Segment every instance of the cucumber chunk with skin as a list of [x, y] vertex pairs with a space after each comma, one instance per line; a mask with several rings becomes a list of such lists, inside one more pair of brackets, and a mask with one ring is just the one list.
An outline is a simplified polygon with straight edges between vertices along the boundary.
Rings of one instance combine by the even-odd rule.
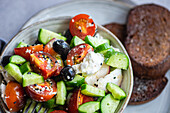
[[111, 92], [113, 97], [116, 99], [121, 100], [125, 98], [126, 97], [126, 93], [122, 90], [124, 89], [122, 89], [118, 86], [112, 83], [107, 83], [106, 88], [107, 88], [109, 92]]
[[127, 70], [129, 66], [129, 60], [127, 56], [123, 53], [119, 52], [116, 52], [109, 58], [108, 59], [106, 62], [106, 64], [113, 67], [122, 69]]
[[88, 96], [98, 97], [102, 97], [105, 96], [105, 91], [95, 87], [85, 84], [81, 85], [81, 93]]
[[25, 74], [24, 72], [23, 79], [23, 87], [27, 87], [25, 86], [36, 84], [45, 82], [44, 81], [44, 80], [43, 76], [40, 75], [33, 72], [26, 72]]
[[104, 43], [108, 43], [110, 46], [110, 41], [107, 39], [103, 39], [90, 36], [86, 36], [85, 39], [85, 41], [86, 43], [91, 45], [91, 46], [95, 48], [100, 45]]
[[78, 87], [82, 85], [85, 81], [84, 77], [79, 75], [75, 75], [75, 78], [71, 81], [64, 82], [66, 83], [66, 86], [74, 87]]
[[108, 43], [104, 43], [100, 45], [95, 48], [94, 50], [97, 54], [97, 51], [99, 53], [110, 48], [111, 48], [109, 44]]
[[98, 110], [100, 109], [100, 102], [94, 101], [90, 101], [92, 102], [87, 102], [79, 106], [78, 111], [81, 113], [93, 113]]
[[17, 48], [24, 47], [30, 46], [29, 45], [23, 42], [20, 42], [17, 46]]
[[58, 83], [57, 81], [57, 93], [56, 100], [56, 104], [63, 105], [65, 104], [66, 98], [67, 93], [65, 83], [63, 81], [59, 81]]
[[71, 41], [70, 44], [71, 49], [72, 48], [80, 44], [85, 43], [85, 41], [84, 41], [78, 37], [76, 36], [74, 36]]
[[43, 103], [43, 105], [47, 108], [52, 108], [57, 107], [56, 102], [56, 97], [53, 97], [53, 98]]
[[18, 64], [22, 64], [27, 61], [26, 60], [26, 59], [18, 55], [14, 55], [10, 57], [10, 63]]
[[22, 83], [22, 79], [23, 77], [21, 72], [19, 68], [16, 64], [9, 63], [4, 67], [7, 72], [17, 81], [20, 83]]
[[32, 70], [30, 64], [30, 62], [28, 62], [24, 63], [24, 64], [20, 66], [20, 70], [22, 74], [26, 73], [27, 72], [31, 72]]
[[105, 96], [101, 102], [101, 113], [114, 113], [120, 101], [121, 100], [118, 100], [114, 99], [112, 95], [110, 94], [109, 94]]
[[38, 41], [39, 41], [44, 44], [47, 44], [50, 40], [54, 38], [61, 39], [66, 41], [66, 37], [62, 36], [59, 34], [48, 30], [44, 29], [41, 28], [39, 31], [38, 37]]

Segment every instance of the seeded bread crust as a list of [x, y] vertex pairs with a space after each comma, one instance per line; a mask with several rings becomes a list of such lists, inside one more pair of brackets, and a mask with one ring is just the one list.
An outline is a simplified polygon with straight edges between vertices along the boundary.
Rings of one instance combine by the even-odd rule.
[[170, 69], [170, 12], [166, 9], [160, 6], [152, 4], [148, 4], [144, 5], [138, 6], [131, 10], [128, 16], [127, 27], [127, 37], [125, 41], [125, 46], [129, 55], [130, 56], [133, 67], [135, 74], [136, 75], [143, 78], [151, 79], [155, 79], [164, 76], [168, 69]]
[[129, 103], [130, 105], [134, 105], [143, 104], [150, 101], [154, 99], [161, 94], [161, 93], [165, 87], [168, 81], [166, 77], [160, 78], [154, 80], [142, 79], [138, 77], [134, 77], [134, 83], [133, 90]]
[[126, 35], [126, 25], [122, 24], [115, 23], [112, 23], [104, 25], [104, 27], [111, 31], [114, 35], [118, 37], [119, 40], [123, 43], [125, 39]]

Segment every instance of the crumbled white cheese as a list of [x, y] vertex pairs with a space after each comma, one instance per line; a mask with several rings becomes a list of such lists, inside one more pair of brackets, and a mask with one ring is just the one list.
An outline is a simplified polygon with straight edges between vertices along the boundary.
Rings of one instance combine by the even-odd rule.
[[83, 62], [79, 64], [74, 65], [72, 66], [76, 72], [76, 74], [81, 73], [88, 75], [96, 73], [101, 67], [103, 63], [104, 59], [103, 55], [99, 53], [95, 53], [92, 51], [88, 53], [87, 54], [83, 60]]
[[99, 86], [97, 87], [106, 91], [106, 87], [107, 83], [111, 82], [112, 83], [116, 84], [116, 85], [120, 86], [122, 79], [122, 74], [121, 69], [116, 69], [114, 70], [109, 74], [104, 77], [105, 78], [101, 78], [98, 80], [99, 81], [95, 83]]

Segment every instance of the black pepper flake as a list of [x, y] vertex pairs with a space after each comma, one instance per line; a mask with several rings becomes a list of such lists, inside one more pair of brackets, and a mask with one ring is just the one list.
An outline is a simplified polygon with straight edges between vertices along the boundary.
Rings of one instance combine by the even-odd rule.
[[84, 48], [87, 46], [83, 45]]
[[96, 85], [95, 83], [94, 86], [98, 87], [97, 83]]
[[40, 57], [40, 55], [37, 56]]
[[39, 90], [42, 91], [42, 89]]
[[94, 24], [94, 22], [91, 23]]
[[99, 64], [102, 65], [102, 63]]
[[16, 101], [13, 103], [16, 104]]
[[35, 88], [35, 90], [39, 90], [39, 88]]
[[82, 32], [82, 30], [78, 30], [81, 32]]
[[44, 88], [47, 89], [47, 87]]
[[78, 58], [81, 58], [81, 56], [78, 56]]
[[31, 74], [31, 72], [26, 73], [29, 74]]
[[58, 63], [58, 61], [55, 61], [55, 63]]
[[37, 86], [37, 84], [34, 84], [34, 86]]
[[116, 77], [112, 78], [115, 79], [116, 79]]
[[29, 47], [29, 45], [26, 46]]
[[45, 55], [41, 55], [43, 56], [44, 59], [45, 57]]

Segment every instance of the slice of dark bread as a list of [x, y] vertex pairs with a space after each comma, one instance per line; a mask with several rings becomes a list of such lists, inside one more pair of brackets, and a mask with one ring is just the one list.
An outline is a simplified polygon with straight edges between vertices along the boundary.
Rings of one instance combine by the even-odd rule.
[[134, 82], [133, 91], [130, 99], [129, 104], [134, 105], [142, 104], [150, 101], [154, 99], [162, 92], [166, 85], [168, 81], [166, 77], [160, 78], [154, 80], [142, 79], [136, 76], [134, 78]]
[[128, 53], [131, 59], [132, 64], [135, 75], [136, 75], [143, 78], [154, 79], [164, 76], [168, 69], [170, 69], [170, 12], [166, 9], [160, 6], [152, 4], [147, 4], [145, 5], [141, 5], [134, 8], [129, 12], [127, 23], [127, 37], [125, 41], [125, 46]]
[[111, 31], [114, 35], [118, 37], [119, 40], [123, 43], [126, 36], [126, 25], [122, 24], [115, 23], [112, 23], [104, 25], [104, 27]]

